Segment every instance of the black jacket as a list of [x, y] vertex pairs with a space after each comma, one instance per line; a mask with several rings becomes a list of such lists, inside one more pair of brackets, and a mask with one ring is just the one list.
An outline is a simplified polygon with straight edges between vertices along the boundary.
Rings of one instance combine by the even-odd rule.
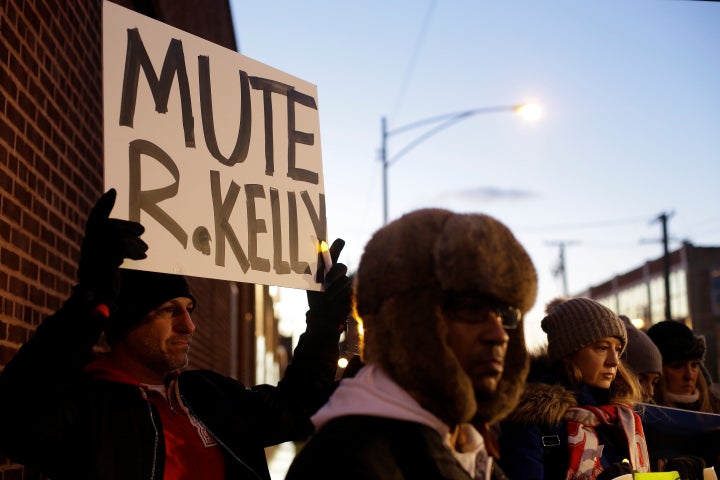
[[[328, 422], [297, 455], [288, 472], [286, 480], [338, 480], [437, 480], [456, 479], [469, 480], [470, 476], [457, 461], [434, 429], [417, 423], [388, 418], [356, 415], [339, 417]], [[492, 478], [498, 480], [507, 479], [499, 469], [495, 469]]]
[[[92, 349], [103, 328], [102, 318], [95, 317], [81, 295], [73, 295], [57, 313], [47, 318], [5, 368], [0, 377], [0, 452], [17, 462], [33, 467], [54, 479], [121, 480], [162, 479], [165, 460], [165, 450], [160, 416], [139, 387], [95, 378], [83, 373], [83, 367], [93, 358]], [[190, 371], [181, 373], [178, 379], [180, 394], [187, 407], [217, 439], [225, 457], [226, 479], [270, 479], [263, 447], [291, 440], [303, 439], [313, 430], [309, 418], [327, 399], [333, 388], [338, 350], [336, 329], [313, 328], [309, 325], [295, 350], [294, 361], [277, 387], [266, 385], [249, 388], [230, 378], [208, 371]]]

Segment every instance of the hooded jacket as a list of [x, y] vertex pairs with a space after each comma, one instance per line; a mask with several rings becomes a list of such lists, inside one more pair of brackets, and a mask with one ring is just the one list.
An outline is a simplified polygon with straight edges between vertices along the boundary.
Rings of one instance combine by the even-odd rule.
[[[104, 326], [80, 294], [71, 297], [58, 312], [47, 318], [8, 364], [0, 377], [0, 452], [17, 462], [30, 466], [57, 480], [69, 479], [94, 480], [163, 479], [165, 461], [165, 441], [158, 411], [141, 387], [88, 375], [83, 369], [93, 358], [92, 349]], [[270, 479], [264, 447], [287, 441], [307, 438], [312, 430], [310, 417], [327, 399], [333, 387], [336, 367], [338, 332], [311, 331], [310, 325], [296, 348], [293, 363], [277, 386], [262, 385], [250, 388], [232, 379], [210, 371], [183, 371], [177, 379], [179, 394], [183, 403], [217, 441], [225, 459], [225, 478]]]
[[[459, 214], [439, 209], [422, 209], [405, 215], [376, 232], [366, 246], [355, 278], [356, 312], [364, 327], [362, 356], [367, 367], [359, 372], [361, 383], [344, 379], [328, 403], [314, 419], [319, 429], [295, 459], [288, 474], [288, 480], [313, 478], [402, 479], [467, 479], [470, 475], [445, 439], [446, 433], [472, 421], [485, 433], [487, 424], [503, 417], [517, 404], [527, 374], [528, 360], [521, 321], [517, 329], [507, 331], [510, 337], [503, 374], [494, 395], [475, 394], [471, 378], [464, 370], [447, 341], [447, 327], [441, 313], [444, 294], [449, 291], [492, 296], [527, 313], [535, 301], [537, 279], [533, 264], [524, 249], [505, 226], [493, 218], [479, 214]], [[386, 384], [395, 393], [390, 397], [405, 399], [397, 409], [388, 409]], [[361, 403], [351, 392], [358, 388], [369, 398]], [[381, 372], [379, 377], [364, 378], [368, 369]], [[493, 478], [504, 478], [497, 468]]]

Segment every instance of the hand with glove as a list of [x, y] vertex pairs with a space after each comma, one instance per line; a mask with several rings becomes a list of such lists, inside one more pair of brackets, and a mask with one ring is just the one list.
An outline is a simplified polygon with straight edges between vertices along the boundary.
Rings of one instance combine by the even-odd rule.
[[81, 247], [81, 254], [78, 271], [79, 287], [89, 301], [93, 304], [104, 304], [110, 306], [116, 298], [119, 292], [119, 268], [125, 258], [138, 260], [146, 258], [147, 244], [139, 237], [144, 231], [144, 227], [139, 223], [131, 221], [111, 218], [109, 216], [114, 206], [116, 198], [116, 189], [111, 189], [102, 195], [90, 213], [86, 226], [85, 234]]
[[666, 464], [664, 470], [667, 471], [678, 471], [681, 480], [703, 480], [703, 471], [705, 468], [706, 464], [703, 458], [695, 456], [688, 455], [671, 458]]
[[[308, 328], [325, 330], [338, 335], [345, 327], [345, 323], [351, 310], [352, 296], [352, 287], [351, 282], [347, 275], [347, 267], [341, 263], [336, 263], [345, 244], [344, 240], [336, 238], [329, 250], [333, 264], [331, 268], [324, 276], [324, 291], [307, 291], [309, 309], [306, 316]], [[319, 262], [318, 268], [325, 268]]]
[[614, 463], [609, 465], [605, 468], [602, 471], [597, 477], [597, 480], [611, 480], [624, 475], [634, 473], [628, 461], [624, 461], [622, 462]]

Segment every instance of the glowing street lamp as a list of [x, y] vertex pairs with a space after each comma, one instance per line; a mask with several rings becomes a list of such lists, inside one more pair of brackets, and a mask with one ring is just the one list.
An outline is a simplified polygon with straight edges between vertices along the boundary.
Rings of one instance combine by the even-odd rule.
[[[387, 224], [388, 214], [388, 190], [387, 173], [388, 167], [423, 141], [455, 123], [470, 117], [480, 114], [506, 112], [516, 112], [523, 118], [530, 121], [538, 120], [542, 113], [541, 107], [535, 103], [522, 103], [524, 104], [484, 107], [446, 114], [428, 118], [389, 130], [387, 128], [386, 116], [381, 118], [381, 160], [383, 167], [383, 224]], [[409, 143], [397, 153], [388, 159], [387, 140], [390, 136], [430, 124], [436, 125]]]

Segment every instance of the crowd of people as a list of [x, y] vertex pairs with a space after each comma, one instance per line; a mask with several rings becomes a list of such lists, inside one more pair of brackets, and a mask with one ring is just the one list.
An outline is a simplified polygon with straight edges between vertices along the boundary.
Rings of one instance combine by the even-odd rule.
[[[270, 479], [264, 448], [291, 440], [305, 441], [287, 472], [287, 479], [350, 479], [607, 480], [635, 473], [677, 471], [683, 480], [703, 479], [720, 460], [717, 431], [692, 442], [674, 435], [672, 419], [658, 418], [658, 412], [679, 411], [697, 415], [720, 414], [720, 403], [705, 365], [706, 341], [681, 322], [667, 319], [641, 331], [625, 316], [590, 298], [558, 298], [547, 304], [541, 326], [548, 339], [544, 350], [530, 354], [524, 342], [523, 317], [536, 302], [537, 276], [532, 260], [507, 226], [490, 216], [431, 209], [413, 211], [379, 229], [367, 244], [352, 282], [339, 258], [344, 242], [338, 239], [329, 249], [333, 264], [323, 279], [323, 292], [308, 291], [307, 327], [295, 349], [291, 366], [277, 385], [247, 386], [215, 372], [185, 369], [194, 330], [192, 311], [201, 305], [182, 276], [120, 268], [125, 259], [143, 260], [147, 249], [139, 223], [111, 218], [116, 192], [105, 193], [90, 213], [81, 250], [77, 287], [60, 309], [46, 319], [0, 373], [0, 454], [54, 479]], [[350, 315], [363, 325], [360, 352], [342, 378], [337, 378], [338, 339]], [[100, 354], [94, 347], [104, 337], [110, 352]]]

